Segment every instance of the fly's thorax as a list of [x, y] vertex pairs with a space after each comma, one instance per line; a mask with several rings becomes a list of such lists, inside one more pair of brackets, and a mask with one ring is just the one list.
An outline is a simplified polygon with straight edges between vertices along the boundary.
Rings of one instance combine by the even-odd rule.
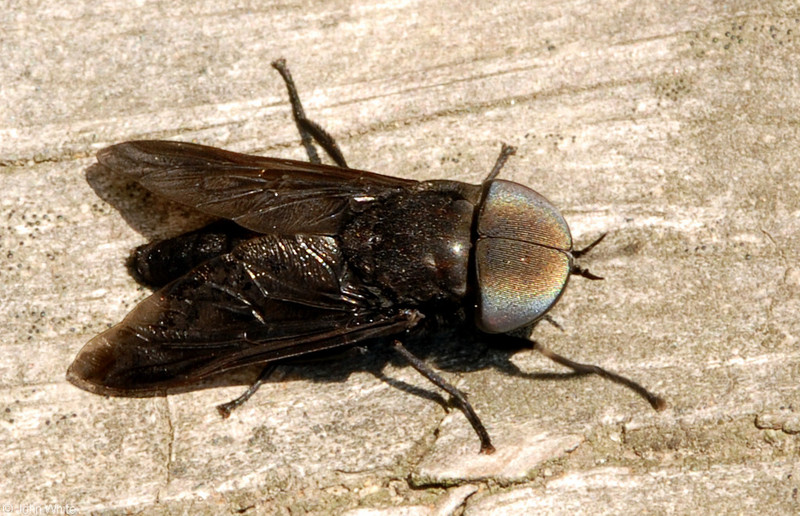
[[475, 249], [475, 266], [477, 282], [476, 323], [481, 330], [490, 333], [505, 333], [530, 324], [540, 318], [556, 303], [567, 284], [572, 266], [572, 238], [565, 219], [550, 202], [538, 193], [520, 184], [502, 180], [494, 180], [486, 185], [478, 216]]
[[459, 302], [466, 296], [471, 245], [471, 228], [474, 215], [474, 204], [452, 192], [429, 190], [405, 191], [373, 203], [346, 223], [341, 234], [342, 249], [348, 261], [364, 283], [378, 287], [397, 304], [412, 304], [433, 301], [448, 301]]

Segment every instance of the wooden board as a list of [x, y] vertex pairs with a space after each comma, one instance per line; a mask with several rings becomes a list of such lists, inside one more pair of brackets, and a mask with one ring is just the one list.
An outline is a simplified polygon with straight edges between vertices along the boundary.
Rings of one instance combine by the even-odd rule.
[[[798, 512], [800, 405], [800, 177], [796, 170], [800, 155], [800, 8], [785, 2], [543, 2], [324, 2], [115, 2], [51, 5], [21, 0], [0, 19], [0, 319], [0, 502], [17, 511], [52, 504], [85, 512], [316, 514], [509, 514]], [[669, 399], [670, 409], [656, 414], [636, 395], [596, 377], [572, 378], [540, 356], [524, 352], [509, 359], [526, 375], [512, 376], [498, 367], [508, 355], [443, 344], [435, 366], [467, 393], [497, 443], [496, 456], [477, 456], [478, 442], [459, 411], [446, 412], [436, 391], [399, 359], [385, 366], [370, 356], [319, 367], [285, 368], [230, 420], [220, 420], [213, 406], [242, 392], [235, 385], [149, 399], [102, 398], [76, 389], [63, 378], [71, 359], [89, 338], [121, 319], [147, 292], [128, 277], [124, 264], [130, 249], [165, 228], [136, 225], [99, 196], [111, 187], [91, 175], [95, 151], [114, 142], [147, 138], [181, 139], [248, 152], [304, 159], [281, 82], [269, 64], [279, 56], [288, 59], [309, 115], [336, 136], [352, 166], [410, 178], [479, 181], [489, 171], [503, 141], [519, 147], [502, 176], [533, 187], [561, 208], [579, 245], [610, 232], [584, 263], [606, 281], [575, 280], [553, 314], [566, 331], [540, 324], [533, 337], [568, 357], [609, 367], [640, 381]], [[123, 205], [133, 192], [120, 191], [114, 199]]]

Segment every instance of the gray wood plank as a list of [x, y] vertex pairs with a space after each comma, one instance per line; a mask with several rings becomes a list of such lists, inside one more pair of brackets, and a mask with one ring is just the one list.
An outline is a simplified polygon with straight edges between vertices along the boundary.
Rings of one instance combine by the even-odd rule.
[[[259, 513], [478, 514], [662, 513], [797, 512], [800, 386], [800, 268], [800, 176], [796, 173], [800, 133], [800, 9], [790, 2], [542, 2], [326, 2], [120, 2], [52, 4], [18, 1], [0, 17], [0, 319], [0, 502], [20, 512], [24, 505], [60, 504], [82, 511], [168, 513]], [[445, 374], [466, 391], [499, 447], [494, 457], [477, 456], [478, 442], [461, 414], [392, 387], [385, 379], [432, 392], [426, 381], [398, 362], [384, 368], [384, 378], [335, 363], [321, 371], [287, 369], [227, 421], [220, 420], [213, 406], [240, 393], [236, 385], [150, 399], [101, 398], [67, 385], [63, 373], [84, 342], [123, 317], [147, 292], [128, 278], [123, 260], [147, 236], [97, 195], [84, 178], [99, 147], [139, 137], [180, 139], [249, 152], [303, 159], [282, 83], [268, 64], [279, 56], [288, 59], [310, 116], [335, 134], [352, 166], [407, 177], [481, 181], [504, 141], [519, 147], [502, 176], [531, 186], [560, 206], [580, 244], [608, 230], [610, 236], [585, 261], [605, 282], [574, 281], [553, 314], [566, 331], [540, 325], [534, 337], [564, 355], [627, 374], [668, 398], [670, 409], [657, 414], [631, 392], [597, 378], [536, 378], [562, 371], [537, 355], [521, 353], [511, 359], [529, 378], [509, 376], [492, 367], [464, 372], [453, 349], [438, 362]]]

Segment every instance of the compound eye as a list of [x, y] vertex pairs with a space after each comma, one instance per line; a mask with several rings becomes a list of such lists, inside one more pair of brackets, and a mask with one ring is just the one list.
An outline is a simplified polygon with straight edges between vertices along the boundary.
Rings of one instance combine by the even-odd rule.
[[499, 238], [484, 238], [477, 241], [475, 254], [478, 285], [477, 313], [476, 322], [480, 330], [489, 333], [505, 333], [532, 323], [544, 315], [559, 299], [569, 278], [571, 267], [570, 255], [562, 251], [525, 242]]
[[488, 185], [478, 221], [478, 235], [484, 237], [497, 237], [523, 241], [565, 251], [572, 251], [572, 238], [567, 224], [560, 212], [542, 195], [520, 184], [503, 180], [494, 180]]

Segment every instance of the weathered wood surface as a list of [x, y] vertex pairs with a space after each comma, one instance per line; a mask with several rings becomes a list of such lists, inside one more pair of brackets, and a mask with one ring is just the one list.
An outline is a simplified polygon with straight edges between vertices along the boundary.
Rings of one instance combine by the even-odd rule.
[[[800, 508], [800, 321], [800, 144], [800, 9], [792, 2], [545, 2], [517, 2], [235, 2], [119, 2], [55, 4], [15, 1], [0, 17], [0, 310], [0, 501], [4, 510], [48, 504], [100, 512], [435, 514], [724, 513], [796, 513]], [[122, 316], [147, 293], [128, 277], [123, 260], [148, 234], [98, 197], [85, 178], [97, 148], [128, 139], [167, 138], [303, 159], [281, 82], [268, 63], [281, 55], [289, 61], [310, 115], [336, 135], [352, 166], [414, 178], [482, 179], [504, 141], [519, 147], [503, 176], [531, 186], [561, 207], [579, 244], [609, 231], [610, 235], [587, 261], [605, 282], [574, 281], [554, 313], [566, 331], [541, 325], [534, 336], [562, 354], [628, 374], [670, 399], [668, 411], [654, 414], [636, 395], [598, 378], [560, 379], [548, 374], [562, 371], [537, 354], [520, 353], [511, 360], [531, 378], [512, 377], [494, 367], [505, 355], [450, 347], [436, 364], [469, 395], [497, 443], [498, 454], [484, 458], [462, 414], [392, 385], [434, 393], [414, 371], [397, 360], [375, 375], [369, 357], [323, 369], [286, 369], [227, 421], [212, 408], [242, 391], [237, 385], [150, 399], [104, 399], [67, 385], [63, 373], [82, 344]]]

